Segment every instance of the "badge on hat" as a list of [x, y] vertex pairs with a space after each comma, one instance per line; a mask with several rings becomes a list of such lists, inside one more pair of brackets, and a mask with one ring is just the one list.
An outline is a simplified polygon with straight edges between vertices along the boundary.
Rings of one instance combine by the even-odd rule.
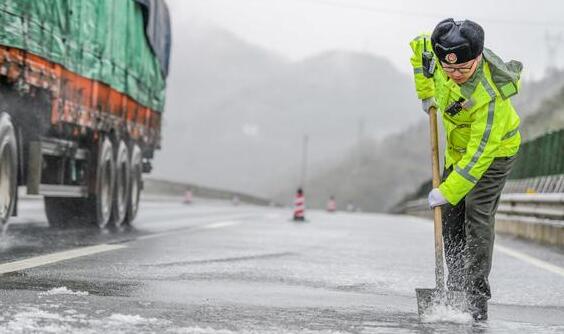
[[454, 53], [450, 53], [446, 55], [445, 59], [449, 64], [453, 64], [457, 62], [457, 55]]

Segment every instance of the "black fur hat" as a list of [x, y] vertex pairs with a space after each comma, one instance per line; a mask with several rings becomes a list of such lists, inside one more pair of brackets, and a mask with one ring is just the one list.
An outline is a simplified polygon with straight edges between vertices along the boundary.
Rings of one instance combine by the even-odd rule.
[[431, 40], [434, 52], [440, 61], [450, 64], [459, 64], [467, 62], [477, 57], [482, 53], [484, 45], [484, 29], [478, 24], [469, 20], [459, 21], [455, 21], [451, 18], [442, 21], [436, 26], [431, 36]]

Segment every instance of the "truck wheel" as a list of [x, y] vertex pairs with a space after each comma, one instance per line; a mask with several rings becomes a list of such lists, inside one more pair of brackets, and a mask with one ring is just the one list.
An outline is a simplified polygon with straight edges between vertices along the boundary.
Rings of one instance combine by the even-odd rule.
[[142, 154], [141, 150], [138, 145], [134, 145], [131, 150], [130, 169], [130, 187], [128, 203], [127, 208], [127, 216], [126, 221], [129, 225], [134, 220], [138, 212], [139, 207], [140, 195], [142, 188]]
[[92, 208], [90, 211], [91, 218], [91, 222], [97, 225], [101, 228], [105, 227], [109, 222], [111, 217], [114, 191], [116, 169], [114, 157], [113, 145], [109, 138], [104, 138], [99, 149], [96, 178], [96, 193], [88, 199]]
[[12, 214], [14, 207], [17, 194], [17, 159], [18, 155], [17, 150], [17, 145], [14, 127], [10, 117], [7, 113], [2, 113], [0, 116], [0, 225], [4, 225]]
[[127, 213], [129, 197], [130, 180], [131, 168], [130, 170], [129, 150], [124, 141], [120, 141], [116, 155], [116, 177], [112, 218], [113, 225], [117, 227], [124, 223]]
[[114, 186], [116, 169], [112, 142], [107, 137], [99, 144], [96, 172], [96, 193], [87, 198], [77, 198], [45, 197], [45, 209], [48, 220], [50, 226], [60, 228], [83, 226], [90, 226], [94, 225], [103, 228], [107, 225], [111, 218], [114, 193]]

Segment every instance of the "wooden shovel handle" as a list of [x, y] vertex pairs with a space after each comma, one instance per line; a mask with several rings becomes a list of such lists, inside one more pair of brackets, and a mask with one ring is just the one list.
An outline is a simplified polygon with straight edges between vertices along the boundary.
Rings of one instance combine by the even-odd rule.
[[[435, 250], [435, 263], [436, 267], [435, 271], [437, 288], [443, 291], [445, 286], [444, 279], [443, 248], [442, 233], [442, 215], [440, 206], [434, 207], [434, 228]], [[433, 177], [432, 182], [433, 188], [438, 188], [440, 184], [440, 172], [439, 157], [438, 136], [437, 115], [437, 111], [435, 107], [431, 107], [429, 110], [430, 130], [432, 158], [432, 173]]]

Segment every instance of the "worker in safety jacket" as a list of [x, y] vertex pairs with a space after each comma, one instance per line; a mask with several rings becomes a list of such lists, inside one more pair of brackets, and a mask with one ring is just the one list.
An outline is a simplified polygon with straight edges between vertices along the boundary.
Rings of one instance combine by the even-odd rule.
[[475, 320], [487, 320], [487, 301], [491, 296], [488, 278], [491, 269], [494, 238], [494, 218], [501, 193], [520, 146], [519, 119], [510, 99], [519, 89], [522, 64], [516, 61], [505, 63], [495, 54], [484, 46], [484, 32], [481, 26], [469, 20], [461, 21], [446, 18], [436, 26], [431, 36], [423, 34], [411, 41], [410, 45], [413, 51], [411, 60], [414, 70], [416, 91], [425, 112], [435, 105], [442, 119], [446, 138], [445, 160], [443, 177], [440, 187], [432, 190], [428, 197], [430, 207], [443, 206], [443, 237], [448, 273], [447, 287], [451, 290], [465, 291], [469, 298], [470, 310]]

